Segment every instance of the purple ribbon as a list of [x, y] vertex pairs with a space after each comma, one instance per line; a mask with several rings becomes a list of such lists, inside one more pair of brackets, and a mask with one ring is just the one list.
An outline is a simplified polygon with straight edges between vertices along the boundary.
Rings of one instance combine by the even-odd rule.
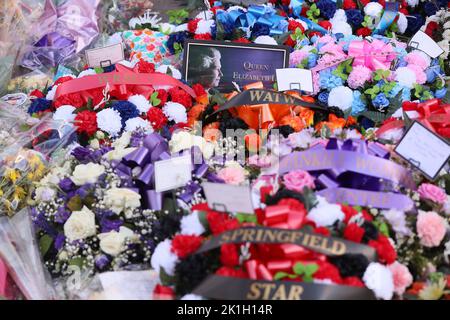
[[280, 159], [279, 174], [283, 174], [297, 169], [312, 171], [320, 185], [325, 189], [317, 192], [328, 200], [334, 202], [344, 202], [352, 205], [371, 206], [384, 209], [395, 208], [407, 211], [414, 209], [414, 204], [407, 196], [393, 192], [397, 184], [415, 190], [416, 186], [411, 174], [407, 169], [389, 160], [389, 152], [377, 143], [368, 143], [362, 140], [352, 140], [340, 141], [331, 138], [326, 146], [319, 144], [312, 150], [301, 152], [295, 152]]

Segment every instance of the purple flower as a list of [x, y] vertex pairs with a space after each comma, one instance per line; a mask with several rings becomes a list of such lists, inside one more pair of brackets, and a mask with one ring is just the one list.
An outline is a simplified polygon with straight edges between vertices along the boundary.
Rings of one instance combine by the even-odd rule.
[[56, 250], [60, 251], [64, 245], [66, 237], [65, 237], [63, 233], [59, 233], [56, 238], [54, 242], [54, 246]]
[[100, 223], [101, 227], [101, 232], [103, 233], [107, 233], [111, 231], [116, 231], [118, 232], [120, 228], [123, 224], [123, 221], [121, 220], [110, 220], [105, 218], [103, 219], [102, 219]]
[[59, 223], [60, 224], [64, 224], [67, 220], [70, 217], [71, 213], [68, 209], [67, 211], [64, 207], [59, 207], [56, 214], [55, 215], [55, 222]]
[[64, 178], [59, 182], [59, 186], [64, 192], [68, 192], [72, 190], [75, 186], [71, 179], [69, 178]]
[[110, 259], [105, 255], [100, 255], [95, 258], [95, 263], [96, 267], [100, 270], [104, 270], [109, 264], [110, 263]]
[[83, 147], [77, 147], [72, 151], [72, 155], [79, 161], [82, 163], [84, 163], [89, 162], [88, 157], [91, 153], [91, 150], [87, 148]]

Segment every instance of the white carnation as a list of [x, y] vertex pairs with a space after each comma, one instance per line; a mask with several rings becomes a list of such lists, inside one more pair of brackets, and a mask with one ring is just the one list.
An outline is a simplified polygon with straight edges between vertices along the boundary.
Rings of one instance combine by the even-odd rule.
[[162, 109], [164, 114], [166, 115], [169, 120], [174, 121], [177, 123], [184, 122], [182, 123], [187, 122], [187, 114], [186, 109], [182, 104], [174, 102], [167, 102]]
[[46, 99], [49, 100], [53, 100], [56, 93], [56, 92], [58, 85], [54, 85], [48, 93], [47, 92]]
[[337, 9], [335, 13], [331, 20], [329, 21], [333, 24], [337, 23], [338, 22], [347, 22], [347, 17], [345, 11], [346, 10], [341, 9]]
[[144, 130], [145, 132], [149, 134], [153, 132], [153, 128], [148, 120], [143, 119], [139, 117], [135, 117], [137, 118], [128, 119], [125, 123], [125, 129], [126, 131], [131, 132], [135, 131], [139, 128]]
[[348, 23], [344, 22], [336, 22], [338, 23], [333, 23], [332, 28], [332, 33], [334, 34], [338, 34], [340, 33], [344, 35], [352, 35], [352, 28]]
[[171, 251], [172, 245], [171, 240], [167, 239], [162, 242], [158, 244], [151, 258], [151, 265], [154, 270], [159, 273], [161, 268], [170, 276], [174, 275], [175, 267], [178, 261], [178, 257]]
[[397, 23], [399, 31], [402, 35], [405, 32], [408, 26], [408, 21], [406, 17], [403, 13], [399, 12], [399, 17]]
[[160, 65], [159, 67], [155, 69], [156, 72], [165, 73], [163, 74], [167, 74], [170, 72], [167, 70], [171, 70], [170, 71], [171, 76], [178, 80], [182, 78], [182, 76], [179, 70], [178, 70], [174, 67], [170, 65]]
[[365, 285], [375, 293], [376, 297], [381, 299], [388, 300], [392, 299], [394, 291], [394, 283], [393, 276], [389, 268], [379, 263], [371, 263], [367, 268], [364, 274], [363, 279]]
[[70, 105], [64, 105], [56, 109], [55, 113], [53, 114], [53, 118], [54, 120], [58, 120], [70, 122], [73, 122], [76, 116], [76, 115], [72, 112], [76, 110], [76, 108]]
[[277, 43], [275, 39], [270, 36], [266, 35], [261, 35], [263, 36], [258, 36], [254, 41], [254, 43], [260, 44], [273, 45], [277, 45]]
[[122, 128], [121, 117], [119, 112], [113, 109], [109, 108], [110, 109], [105, 109], [97, 113], [97, 122], [99, 129], [100, 129], [106, 132], [113, 137], [117, 136], [120, 132]]
[[352, 106], [353, 100], [353, 92], [350, 88], [343, 86], [338, 86], [340, 87], [333, 88], [330, 92], [328, 99], [328, 105], [332, 107], [337, 107], [344, 111], [348, 110]]
[[307, 218], [315, 223], [319, 227], [325, 227], [333, 225], [337, 221], [341, 221], [345, 218], [345, 214], [342, 211], [340, 205], [332, 204], [328, 203], [326, 199], [320, 196], [317, 196], [317, 199], [319, 202], [316, 207], [315, 207], [308, 213]]
[[136, 106], [140, 113], [147, 113], [151, 106], [149, 101], [143, 95], [137, 94], [139, 95], [133, 95], [128, 98], [128, 101]]
[[181, 232], [182, 234], [191, 235], [198, 235], [196, 236], [202, 235], [205, 231], [205, 229], [201, 223], [197, 211], [194, 211], [193, 213], [183, 217], [181, 220], [180, 224], [181, 228]]
[[379, 16], [383, 10], [383, 6], [380, 4], [376, 2], [369, 2], [364, 8], [364, 10], [365, 14], [371, 17], [375, 18]]
[[389, 210], [385, 210], [381, 211], [382, 214], [386, 219], [392, 227], [396, 233], [400, 233], [401, 234], [406, 235], [410, 234], [410, 229], [407, 227], [406, 222], [406, 217], [404, 212], [395, 209], [391, 209]]
[[400, 85], [409, 88], [413, 88], [413, 87], [416, 82], [416, 76], [414, 72], [410, 69], [406, 67], [400, 67], [395, 71], [396, 77], [395, 75], [395, 79], [399, 84]]
[[211, 30], [215, 24], [215, 21], [211, 19], [212, 20], [201, 20], [198, 22], [195, 34], [211, 34]]
[[90, 68], [88, 69], [87, 69], [79, 73], [78, 78], [80, 78], [91, 75], [95, 75], [97, 74], [95, 70]]
[[197, 19], [201, 19], [210, 20], [214, 18], [214, 13], [210, 10], [204, 10], [200, 12], [199, 12], [195, 18]]

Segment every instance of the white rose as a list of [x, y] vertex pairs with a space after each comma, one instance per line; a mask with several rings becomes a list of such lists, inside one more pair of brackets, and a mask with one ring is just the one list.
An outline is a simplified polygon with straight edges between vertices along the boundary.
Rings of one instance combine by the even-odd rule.
[[35, 191], [35, 200], [38, 201], [42, 201], [46, 202], [51, 201], [54, 197], [56, 193], [55, 192], [53, 189], [46, 187], [37, 187]]
[[389, 268], [379, 263], [371, 263], [367, 268], [364, 274], [363, 279], [365, 285], [375, 293], [376, 297], [381, 299], [388, 300], [392, 299], [394, 291], [394, 283], [393, 276]]
[[100, 247], [102, 251], [112, 256], [116, 256], [123, 252], [126, 248], [125, 243], [126, 240], [135, 236], [132, 230], [125, 227], [120, 227], [119, 232], [113, 231], [106, 233], [99, 234], [98, 237], [100, 240]]
[[208, 159], [213, 155], [214, 149], [214, 144], [206, 141], [203, 137], [193, 135], [188, 132], [184, 131], [178, 131], [172, 135], [172, 139], [169, 143], [170, 149], [173, 153], [188, 149], [189, 149], [193, 146], [198, 146], [202, 152], [203, 156]]
[[134, 209], [141, 206], [140, 202], [141, 196], [137, 193], [129, 189], [123, 188], [112, 188], [106, 192], [104, 200], [106, 204], [111, 210], [117, 214], [119, 214], [127, 209]]
[[99, 140], [95, 139], [93, 139], [92, 141], [91, 139], [90, 145], [92, 148], [96, 150], [100, 148], [100, 145]]
[[101, 175], [105, 172], [105, 168], [101, 165], [96, 164], [92, 163], [87, 163], [89, 164], [81, 164], [76, 166], [74, 171], [73, 172], [71, 179], [77, 186], [80, 186], [89, 183], [95, 183], [100, 175]]
[[95, 214], [86, 207], [84, 206], [81, 211], [74, 211], [64, 225], [64, 233], [67, 238], [71, 241], [83, 239], [95, 235], [96, 233]]
[[112, 150], [104, 155], [103, 154], [103, 158], [105, 158], [109, 160], [109, 161], [114, 160], [120, 160], [127, 155], [132, 152], [136, 150], [136, 148], [127, 148], [121, 149], [123, 148], [118, 148], [113, 150]]
[[364, 9], [365, 14], [374, 18], [379, 16], [383, 10], [383, 6], [380, 4], [376, 2], [371, 2], [367, 4]]
[[132, 132], [124, 132], [119, 139], [116, 139], [112, 144], [113, 147], [116, 148], [123, 148], [121, 149], [128, 147], [131, 141]]

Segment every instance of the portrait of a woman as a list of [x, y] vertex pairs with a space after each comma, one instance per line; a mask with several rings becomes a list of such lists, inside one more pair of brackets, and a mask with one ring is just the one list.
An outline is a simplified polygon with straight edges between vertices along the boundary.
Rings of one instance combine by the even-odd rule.
[[188, 69], [189, 80], [194, 83], [199, 83], [205, 87], [208, 90], [219, 86], [223, 74], [221, 70], [222, 67], [221, 62], [221, 53], [217, 49], [200, 46], [191, 49], [192, 51], [190, 54]]

